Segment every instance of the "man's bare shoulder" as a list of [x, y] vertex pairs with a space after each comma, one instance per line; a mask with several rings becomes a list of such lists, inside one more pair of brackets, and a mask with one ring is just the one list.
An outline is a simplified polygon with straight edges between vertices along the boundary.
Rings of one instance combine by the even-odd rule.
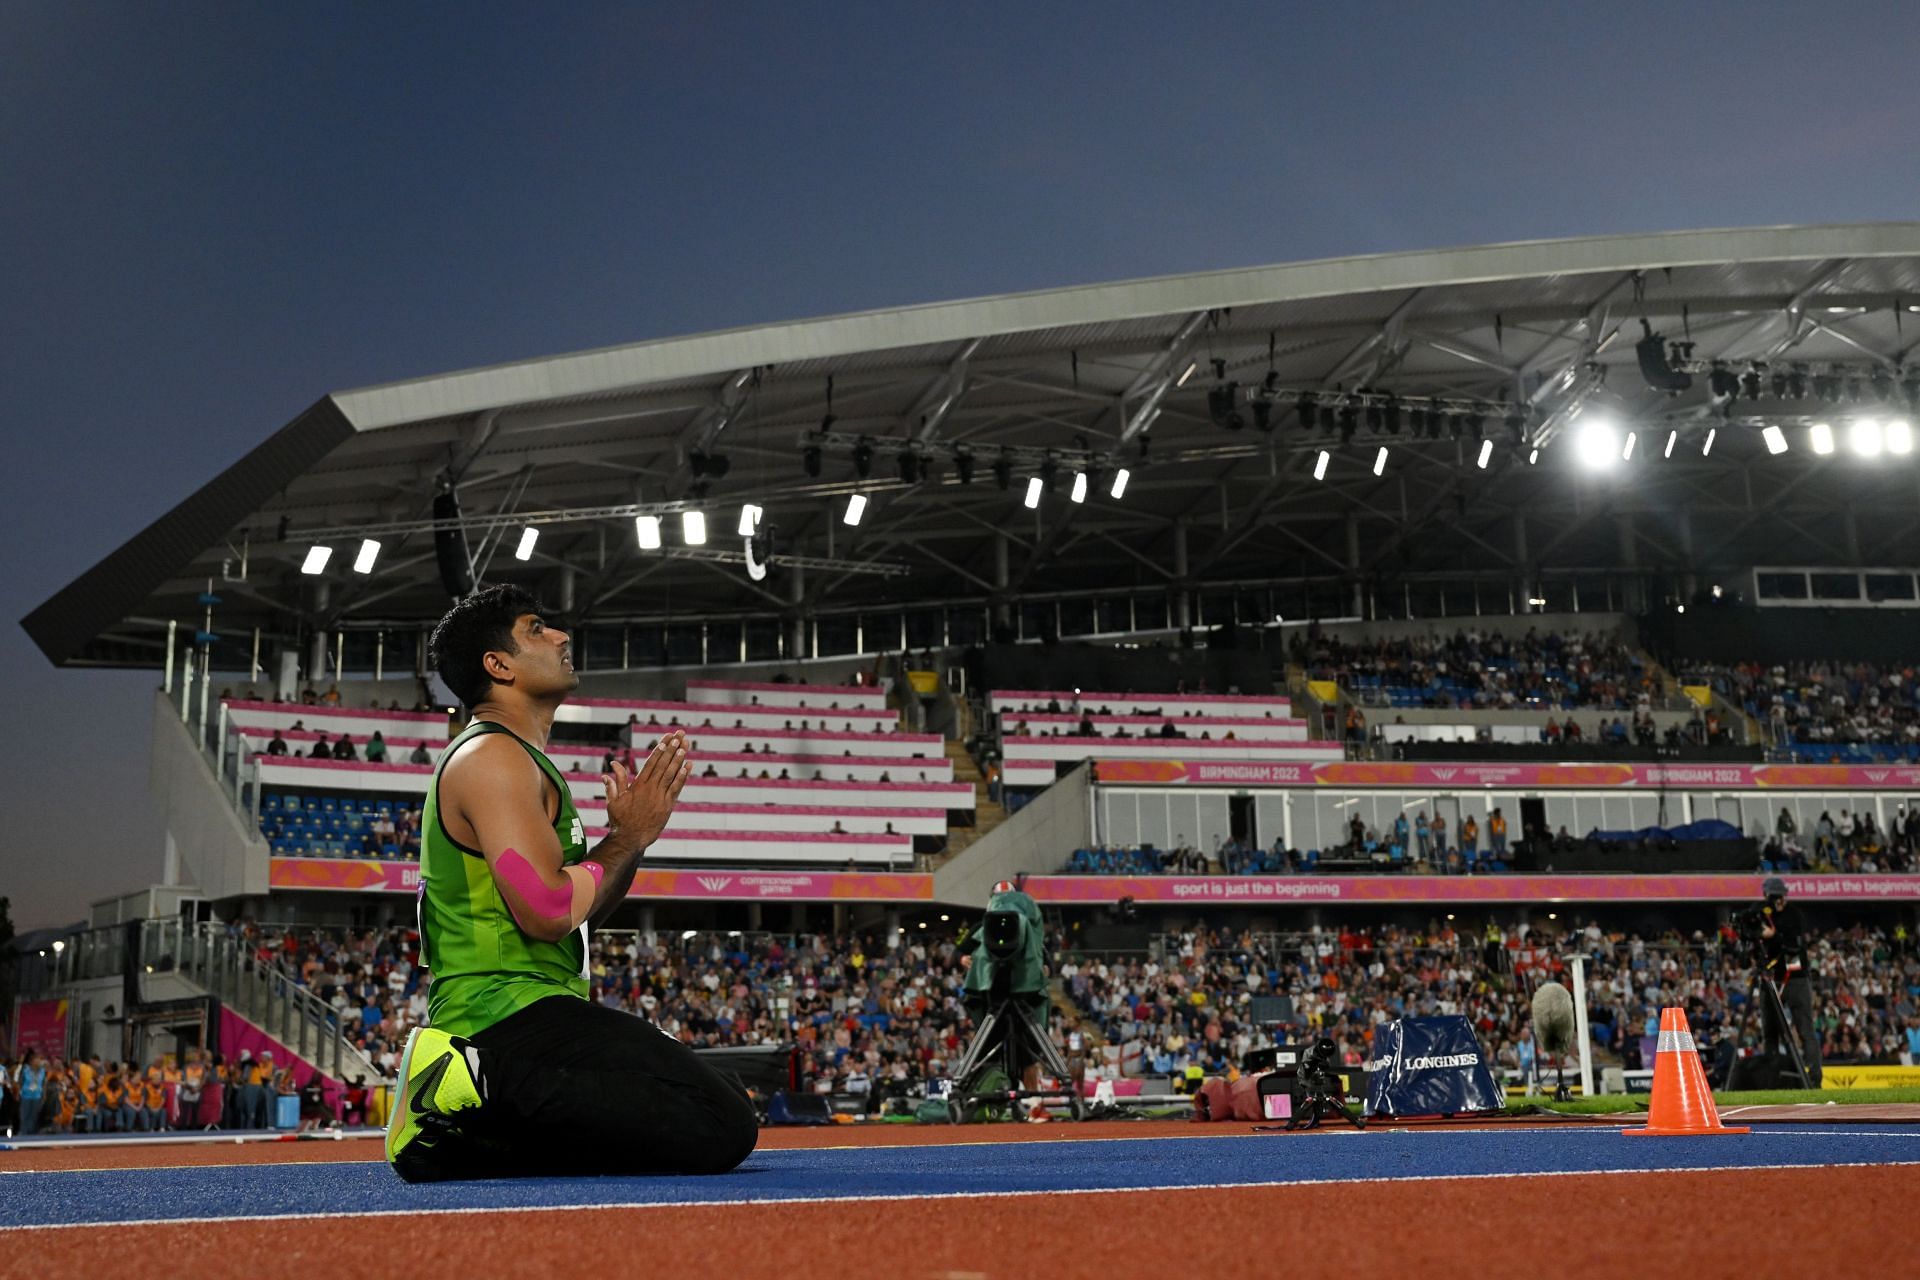
[[442, 788], [457, 795], [479, 789], [492, 790], [519, 786], [537, 791], [542, 777], [539, 767], [510, 733], [486, 733], [470, 739], [455, 749], [443, 764], [440, 777]]

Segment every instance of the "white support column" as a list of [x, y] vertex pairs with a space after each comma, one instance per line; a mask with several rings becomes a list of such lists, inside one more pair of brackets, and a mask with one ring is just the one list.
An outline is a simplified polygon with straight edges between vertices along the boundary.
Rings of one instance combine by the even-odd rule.
[[1583, 1097], [1593, 1097], [1593, 1077], [1590, 1034], [1584, 972], [1586, 956], [1575, 954], [1570, 960], [1572, 973], [1581, 1089]]
[[177, 631], [177, 621], [170, 620], [167, 625], [166, 643], [163, 670], [163, 693], [171, 694], [174, 682], [173, 666], [175, 655]]

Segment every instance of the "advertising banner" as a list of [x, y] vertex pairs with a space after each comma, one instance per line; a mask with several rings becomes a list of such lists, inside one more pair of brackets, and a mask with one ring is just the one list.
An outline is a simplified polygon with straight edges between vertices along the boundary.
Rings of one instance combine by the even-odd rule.
[[18, 1002], [14, 1052], [20, 1056], [36, 1049], [49, 1058], [65, 1058], [68, 1037], [69, 1001], [62, 999], [25, 1001]]
[[[1086, 875], [1031, 877], [1025, 882], [1026, 891], [1041, 903], [1113, 903], [1128, 897], [1140, 903], [1193, 903], [1213, 905], [1312, 903], [1490, 904], [1544, 902], [1651, 902], [1756, 901], [1760, 896], [1761, 874], [1703, 874], [1443, 876], [1108, 876]], [[1784, 876], [1795, 898], [1846, 901], [1920, 901], [1920, 876], [1827, 874]]]
[[1102, 784], [1429, 789], [1500, 788], [1504, 789], [1609, 788], [1756, 790], [1920, 790], [1920, 766], [1597, 763], [1479, 763], [1447, 764], [1382, 761], [1348, 761], [1309, 763], [1104, 759], [1095, 761], [1095, 779]]
[[[932, 875], [840, 872], [649, 870], [643, 867], [636, 875], [628, 896], [656, 899], [931, 902], [934, 896]], [[346, 859], [273, 858], [270, 865], [269, 887], [278, 890], [330, 890], [413, 894], [420, 884], [418, 863]]]
[[1367, 1064], [1367, 1115], [1406, 1116], [1453, 1115], [1498, 1111], [1504, 1107], [1504, 1091], [1494, 1079], [1469, 1021], [1461, 1015], [1401, 1018], [1375, 1027], [1371, 1059]]
[[1920, 1066], [1877, 1065], [1857, 1066], [1827, 1064], [1822, 1067], [1821, 1088], [1825, 1090], [1895, 1087], [1912, 1087], [1920, 1084]]

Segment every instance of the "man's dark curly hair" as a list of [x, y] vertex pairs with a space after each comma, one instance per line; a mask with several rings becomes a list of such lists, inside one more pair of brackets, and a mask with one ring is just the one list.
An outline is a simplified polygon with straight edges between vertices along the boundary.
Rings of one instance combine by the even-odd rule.
[[429, 641], [429, 659], [446, 685], [470, 712], [490, 695], [495, 683], [482, 666], [484, 654], [490, 651], [519, 652], [512, 631], [517, 618], [530, 613], [543, 615], [546, 611], [529, 591], [509, 583], [481, 588], [455, 604], [436, 624]]

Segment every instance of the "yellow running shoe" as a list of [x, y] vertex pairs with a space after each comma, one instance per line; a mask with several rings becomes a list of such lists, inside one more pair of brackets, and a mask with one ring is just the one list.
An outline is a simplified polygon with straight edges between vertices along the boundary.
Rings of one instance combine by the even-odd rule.
[[483, 1097], [466, 1053], [470, 1042], [428, 1027], [417, 1027], [410, 1033], [399, 1067], [399, 1082], [390, 1113], [385, 1142], [386, 1157], [402, 1177], [410, 1181], [410, 1166], [419, 1166], [440, 1138], [454, 1129], [453, 1115], [480, 1107]]

